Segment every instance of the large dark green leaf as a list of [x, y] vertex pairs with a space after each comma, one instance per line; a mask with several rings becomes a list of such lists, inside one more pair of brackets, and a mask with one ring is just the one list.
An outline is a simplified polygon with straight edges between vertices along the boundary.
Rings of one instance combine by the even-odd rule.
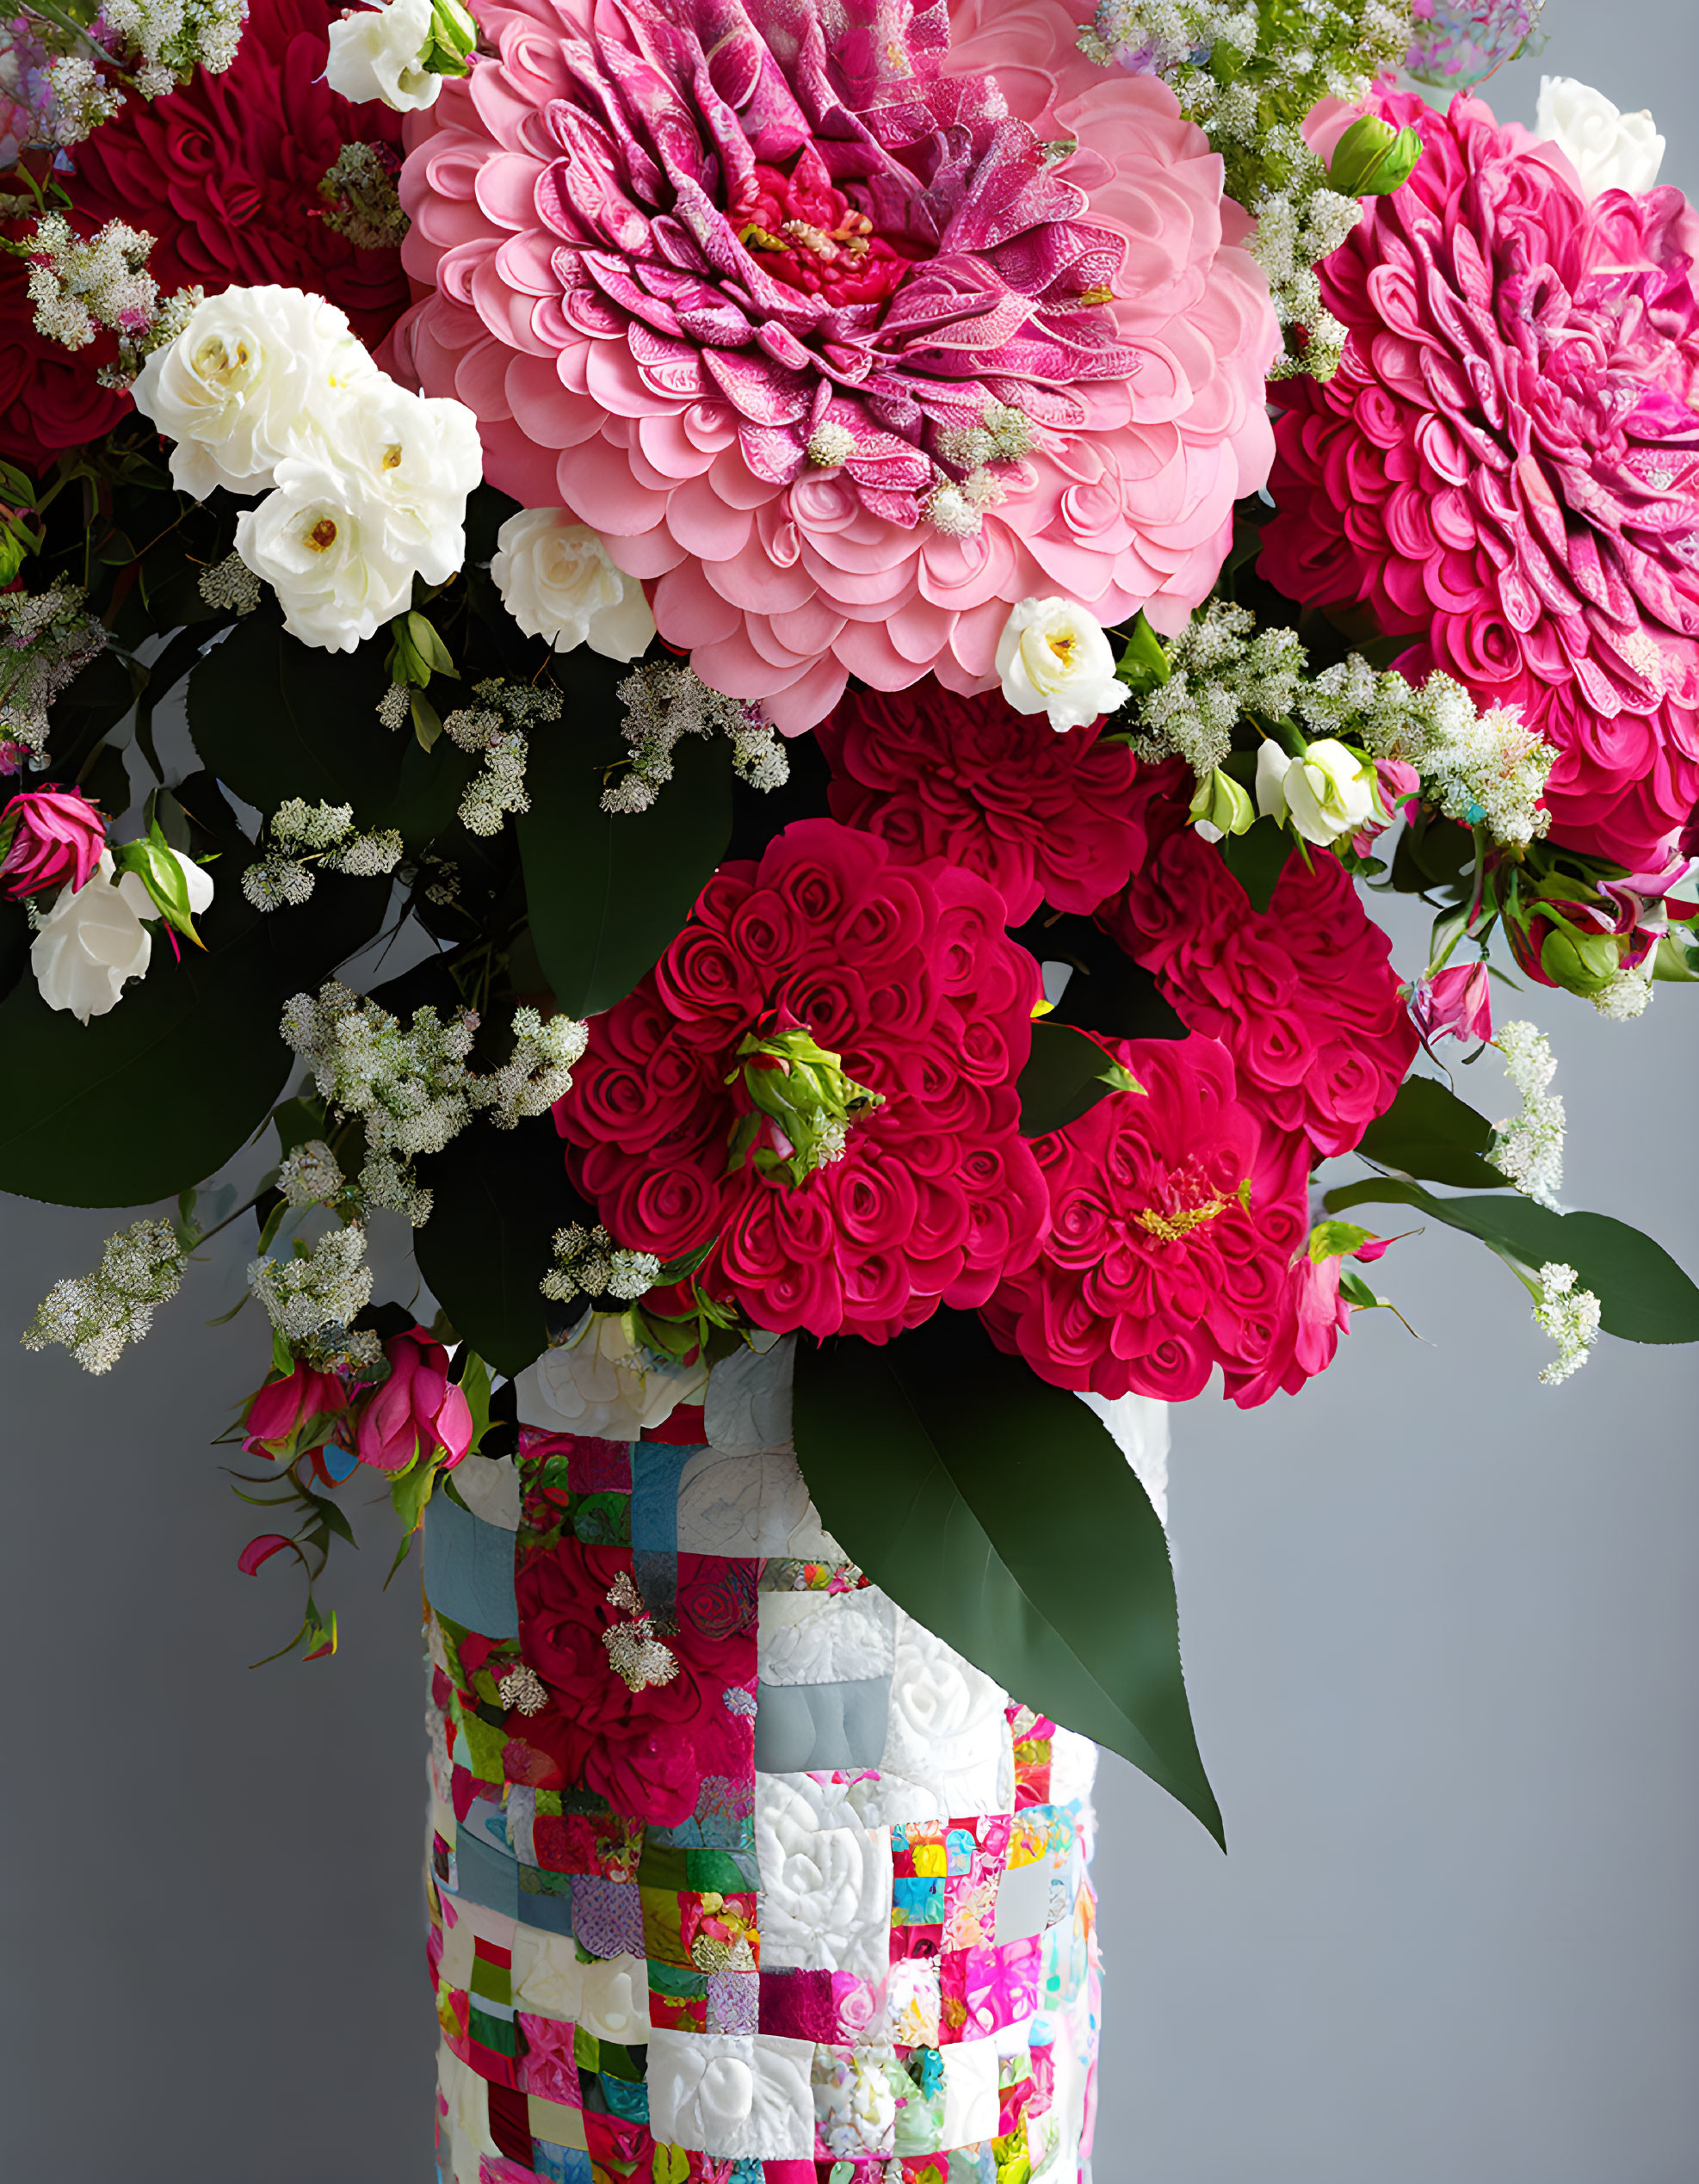
[[1484, 1157], [1493, 1136], [1492, 1125], [1436, 1079], [1411, 1077], [1403, 1083], [1390, 1109], [1370, 1124], [1357, 1149], [1368, 1160], [1406, 1174], [1461, 1188], [1507, 1188], [1504, 1175]]
[[[410, 730], [391, 731], [378, 719], [374, 708], [387, 686], [386, 639], [374, 639], [349, 656], [302, 645], [286, 634], [275, 613], [262, 608], [213, 646], [192, 673], [187, 698], [189, 728], [201, 762], [237, 795], [269, 816], [287, 799], [351, 805], [361, 827], [398, 826], [412, 847], [448, 828], [476, 762], [445, 737], [427, 754]], [[459, 686], [448, 682], [431, 693], [445, 705], [459, 701]]]
[[441, 1153], [418, 1163], [420, 1175], [436, 1194], [432, 1216], [416, 1236], [415, 1254], [420, 1272], [460, 1333], [496, 1370], [512, 1377], [547, 1346], [547, 1306], [538, 1285], [552, 1263], [552, 1239], [557, 1230], [574, 1221], [596, 1218], [567, 1182], [563, 1148], [551, 1117], [544, 1115], [505, 1132], [477, 1120]]
[[1112, 1091], [1122, 1088], [1122, 1070], [1100, 1045], [1083, 1032], [1047, 1017], [1034, 1021], [1031, 1054], [1016, 1083], [1021, 1099], [1020, 1130], [1029, 1138], [1058, 1130], [1078, 1120]]
[[1294, 847], [1290, 836], [1270, 818], [1259, 818], [1243, 835], [1225, 836], [1220, 846], [1226, 864], [1244, 889], [1253, 912], [1266, 912]]
[[730, 746], [725, 737], [683, 737], [674, 750], [674, 773], [651, 808], [639, 813], [607, 814], [599, 806], [611, 769], [629, 756], [614, 684], [628, 670], [572, 657], [563, 719], [532, 737], [527, 776], [530, 808], [517, 822], [533, 940], [553, 993], [564, 1009], [580, 1016], [606, 1009], [628, 994], [680, 930], [727, 847], [732, 817]]
[[1116, 1040], [1150, 1038], [1178, 1040], [1188, 1036], [1187, 1028], [1164, 996], [1156, 978], [1122, 951], [1115, 939], [1090, 917], [1041, 911], [1011, 935], [1039, 959], [1065, 963], [1074, 972], [1047, 1021], [1073, 1026]]
[[147, 975], [127, 986], [115, 1008], [85, 1025], [48, 1008], [27, 975], [0, 1005], [0, 1189], [65, 1205], [139, 1206], [172, 1194], [213, 1173], [262, 1124], [295, 1062], [278, 1034], [281, 1006], [292, 993], [313, 985], [377, 929], [389, 891], [385, 881], [322, 878], [310, 905], [261, 917], [242, 900], [234, 858], [220, 862], [219, 898], [199, 925], [206, 952], [185, 946], [177, 962], [160, 928]]
[[1536, 1272], [1547, 1262], [1574, 1266], [1581, 1286], [1599, 1296], [1603, 1329], [1624, 1339], [1651, 1343], [1684, 1343], [1699, 1340], [1699, 1289], [1671, 1256], [1646, 1235], [1612, 1218], [1585, 1211], [1558, 1214], [1520, 1195], [1440, 1198], [1408, 1181], [1378, 1177], [1330, 1191], [1325, 1202], [1331, 1213], [1371, 1203], [1402, 1204], [1480, 1239], [1494, 1250]]
[[798, 1347], [794, 1405], [795, 1447], [812, 1496], [826, 1528], [878, 1584], [936, 1634], [1029, 1706], [1117, 1750], [1175, 1796], [1223, 1842], [1221, 1817], [1198, 1753], [1182, 1676], [1174, 1589], [1165, 1534], [1141, 1486], [1101, 1421], [1076, 1397], [1042, 1383], [1022, 1361], [999, 1354], [975, 1316], [946, 1312], [882, 1348], [849, 1338]]

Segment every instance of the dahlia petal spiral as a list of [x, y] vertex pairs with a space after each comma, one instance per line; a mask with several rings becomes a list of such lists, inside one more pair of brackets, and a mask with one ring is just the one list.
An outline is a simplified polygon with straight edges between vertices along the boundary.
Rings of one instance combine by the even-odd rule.
[[[617, 565], [650, 583], [658, 627], [707, 681], [795, 733], [825, 718], [852, 673], [877, 690], [902, 689], [929, 674], [963, 694], [992, 687], [995, 643], [1014, 602], [1064, 593], [1112, 621], [1143, 605], [1158, 626], [1179, 627], [1218, 573], [1236, 497], [1260, 485], [1272, 453], [1260, 381], [1278, 341], [1265, 284], [1221, 195], [1221, 165], [1160, 82], [1096, 69], [1072, 49], [1076, 30], [1061, 0], [1028, 0], [1007, 81], [990, 69], [1002, 46], [975, 4], [917, 9], [899, 37], [869, 0], [822, 11], [786, 0], [516, 0], [481, 10], [495, 52], [409, 123], [407, 268], [431, 290], [396, 330], [393, 368], [477, 412], [490, 480], [528, 505], [559, 506], [602, 535]], [[1079, 149], [1052, 159], [1041, 130]]]

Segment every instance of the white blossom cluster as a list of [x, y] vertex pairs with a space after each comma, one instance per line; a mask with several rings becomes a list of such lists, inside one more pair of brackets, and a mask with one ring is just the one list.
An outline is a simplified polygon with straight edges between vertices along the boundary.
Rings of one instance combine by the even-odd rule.
[[482, 769], [463, 794], [457, 815], [471, 833], [486, 837], [498, 833], [507, 816], [529, 811], [529, 801], [524, 785], [528, 754], [528, 731], [534, 722], [553, 723], [559, 719], [563, 705], [557, 691], [493, 678], [474, 687], [478, 706], [457, 710], [443, 718], [443, 731], [460, 748], [482, 756]]
[[558, 1264], [544, 1275], [539, 1286], [544, 1297], [565, 1304], [578, 1297], [609, 1296], [625, 1302], [635, 1301], [647, 1293], [659, 1277], [662, 1262], [654, 1254], [617, 1247], [605, 1227], [599, 1223], [590, 1228], [576, 1222], [555, 1233], [552, 1245]]
[[80, 52], [70, 52], [53, 58], [47, 69], [50, 98], [45, 120], [47, 140], [61, 149], [84, 141], [120, 110], [124, 102], [123, 90]]
[[244, 616], [257, 609], [263, 592], [260, 581], [234, 551], [221, 560], [203, 569], [196, 587], [204, 603], [216, 610], [227, 610]]
[[1601, 1303], [1596, 1293], [1576, 1286], [1579, 1277], [1575, 1268], [1558, 1262], [1546, 1262], [1540, 1270], [1540, 1293], [1535, 1300], [1533, 1315], [1538, 1325], [1559, 1346], [1559, 1355], [1541, 1370], [1539, 1379], [1547, 1385], [1559, 1385], [1585, 1364], [1600, 1329]]
[[177, 1294], [182, 1277], [186, 1253], [170, 1224], [158, 1218], [140, 1220], [106, 1240], [99, 1268], [91, 1275], [60, 1280], [51, 1288], [22, 1339], [25, 1348], [40, 1351], [53, 1344], [62, 1344], [86, 1372], [102, 1375], [119, 1361], [127, 1345], [142, 1340], [150, 1330], [155, 1309]]
[[1249, 248], [1265, 268], [1282, 327], [1302, 330], [1307, 339], [1276, 362], [1271, 376], [1331, 377], [1338, 367], [1345, 330], [1322, 305], [1314, 268], [1346, 238], [1362, 214], [1359, 202], [1331, 188], [1323, 163], [1303, 141], [1298, 125], [1319, 99], [1329, 96], [1352, 102], [1403, 62], [1412, 40], [1410, 0], [1301, 0], [1298, 5], [1244, 4], [1242, 0], [1100, 0], [1094, 22], [1078, 40], [1089, 59], [1162, 77], [1172, 87], [1183, 114], [1201, 126], [1225, 162], [1226, 193], [1256, 215], [1258, 230]]
[[241, 885], [248, 902], [262, 911], [304, 904], [312, 894], [315, 883], [312, 862], [355, 878], [384, 876], [392, 872], [403, 852], [400, 833], [393, 829], [361, 832], [355, 828], [351, 805], [309, 805], [298, 798], [287, 799], [269, 822], [266, 830], [268, 854], [245, 870]]
[[332, 980], [315, 997], [299, 993], [286, 1005], [281, 1028], [285, 1043], [310, 1063], [319, 1095], [339, 1113], [363, 1119], [367, 1155], [356, 1187], [365, 1203], [397, 1211], [417, 1227], [429, 1219], [434, 1194], [417, 1182], [411, 1163], [417, 1157], [441, 1151], [480, 1110], [499, 1128], [545, 1113], [570, 1089], [571, 1066], [584, 1052], [587, 1028], [575, 1019], [559, 1015], [547, 1022], [530, 1007], [516, 1009], [512, 1022], [514, 1046], [505, 1063], [483, 1075], [467, 1066], [479, 1018], [464, 1009], [445, 1025], [433, 1006], [417, 1009], [408, 1027], [380, 1006]]
[[1501, 1027], [1493, 1041], [1524, 1104], [1521, 1114], [1498, 1125], [1486, 1157], [1520, 1191], [1546, 1206], [1558, 1211], [1557, 1194], [1562, 1184], [1566, 1116], [1562, 1098], [1546, 1090], [1557, 1066], [1548, 1040], [1531, 1022], [1517, 1020]]
[[274, 1328], [293, 1348], [316, 1351], [345, 1345], [352, 1320], [369, 1304], [374, 1278], [367, 1260], [364, 1229], [351, 1224], [331, 1231], [289, 1261], [257, 1257], [248, 1268], [249, 1288], [264, 1307]]
[[249, 0], [103, 0], [96, 27], [101, 40], [127, 68], [135, 90], [149, 101], [165, 96], [188, 81], [197, 66], [216, 75], [228, 69], [235, 58], [247, 16]]
[[321, 1139], [311, 1139], [294, 1148], [286, 1156], [278, 1170], [277, 1186], [290, 1207], [299, 1209], [312, 1205], [330, 1203], [344, 1187], [345, 1178], [329, 1145]]
[[1620, 968], [1607, 984], [1591, 996], [1597, 1012], [1611, 1020], [1620, 1021], [1634, 1021], [1650, 1007], [1655, 991], [1649, 963], [1636, 968]]
[[611, 813], [639, 812], [650, 807], [673, 772], [672, 750], [683, 736], [726, 734], [732, 741], [733, 769], [754, 787], [769, 791], [789, 780], [788, 761], [772, 726], [763, 719], [757, 706], [713, 690], [686, 664], [660, 660], [639, 668], [617, 688], [625, 712], [622, 732], [633, 751], [630, 767], [603, 794], [601, 808]]
[[1142, 727], [1130, 737], [1137, 755], [1153, 761], [1176, 753], [1184, 757], [1202, 781], [1228, 756], [1233, 727], [1248, 712], [1277, 719], [1292, 711], [1301, 688], [1307, 654], [1294, 632], [1277, 626], [1258, 632], [1250, 609], [1213, 599], [1167, 648], [1171, 671], [1168, 681], [1136, 700]]
[[158, 283], [146, 267], [156, 238], [119, 219], [108, 221], [89, 238], [77, 235], [63, 213], [41, 216], [24, 245], [28, 264], [27, 287], [37, 333], [72, 352], [90, 345], [104, 328], [118, 336], [117, 362], [102, 367], [98, 376], [102, 386], [123, 390], [134, 379], [150, 350], [174, 340], [202, 297], [200, 288], [182, 288], [162, 299]]
[[0, 592], [0, 753], [6, 745], [20, 746], [37, 768], [46, 765], [50, 706], [57, 695], [106, 646], [107, 632], [100, 620], [85, 611], [83, 589], [74, 584], [61, 582], [40, 593]]

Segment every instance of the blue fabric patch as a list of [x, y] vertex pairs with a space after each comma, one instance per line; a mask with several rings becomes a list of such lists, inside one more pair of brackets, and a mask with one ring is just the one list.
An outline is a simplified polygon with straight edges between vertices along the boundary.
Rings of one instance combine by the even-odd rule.
[[[522, 1874], [516, 1915], [522, 1924], [569, 1939], [574, 1934], [571, 1890], [550, 1890], [534, 1893], [522, 1885]], [[550, 1879], [563, 1878], [551, 1875]]]
[[532, 2165], [535, 2175], [544, 2184], [592, 2184], [592, 2170], [589, 2154], [583, 2150], [559, 2146], [534, 2138]]
[[690, 1459], [701, 1452], [695, 1447], [639, 1441], [632, 1448], [633, 1486], [630, 1508], [632, 1545], [634, 1549], [672, 1554], [677, 1553], [677, 1502], [682, 1471]]
[[911, 1925], [942, 1924], [945, 1915], [943, 1878], [895, 1876], [893, 1882], [893, 1906], [904, 1914], [903, 1922]]
[[757, 1770], [769, 1773], [825, 1772], [880, 1766], [886, 1743], [889, 1703], [889, 1675], [876, 1678], [833, 1683], [759, 1686], [754, 1737], [754, 1762]]
[[516, 1919], [521, 1915], [517, 1864], [510, 1855], [504, 1856], [466, 1829], [459, 1832], [455, 1856], [457, 1895]]
[[441, 1493], [434, 1495], [426, 1508], [424, 1524], [423, 1578], [425, 1595], [437, 1612], [471, 1631], [491, 1638], [517, 1638], [518, 1622], [515, 1580], [515, 1533], [484, 1522]]

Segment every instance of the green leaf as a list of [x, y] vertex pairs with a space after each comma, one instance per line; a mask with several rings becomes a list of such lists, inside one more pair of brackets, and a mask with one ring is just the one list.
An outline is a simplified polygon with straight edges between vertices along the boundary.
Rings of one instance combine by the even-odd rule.
[[1112, 1091], [1139, 1090], [1135, 1078], [1086, 1033], [1048, 1017], [1035, 1021], [1030, 1056], [1016, 1083], [1022, 1101], [1020, 1130], [1029, 1138], [1060, 1129], [1078, 1120]]
[[553, 1262], [552, 1237], [576, 1219], [592, 1224], [596, 1217], [572, 1189], [566, 1176], [563, 1148], [551, 1117], [544, 1115], [504, 1132], [479, 1120], [465, 1130], [440, 1154], [418, 1162], [419, 1174], [436, 1194], [431, 1218], [416, 1236], [415, 1255], [421, 1274], [461, 1336], [498, 1372], [513, 1378], [547, 1347], [546, 1304], [538, 1286]]
[[1506, 1188], [1508, 1181], [1485, 1157], [1493, 1135], [1492, 1125], [1436, 1078], [1406, 1078], [1389, 1109], [1369, 1125], [1356, 1151], [1376, 1164], [1460, 1188]]
[[678, 933], [727, 848], [732, 817], [730, 745], [726, 738], [685, 736], [674, 749], [674, 773], [651, 808], [640, 813], [605, 814], [599, 805], [611, 769], [631, 754], [620, 730], [621, 712], [613, 688], [627, 671], [615, 663], [568, 657], [565, 713], [560, 721], [532, 737], [526, 784], [531, 808], [516, 822], [534, 941], [555, 997], [567, 1012], [578, 1017], [609, 1008], [631, 991]]
[[473, 1432], [466, 1453], [476, 1453], [491, 1422], [491, 1379], [485, 1361], [470, 1346], [463, 1346], [459, 1361], [458, 1383], [466, 1400]]
[[1011, 935], [1039, 960], [1065, 963], [1074, 971], [1058, 1004], [1042, 1021], [1068, 1025], [1116, 1040], [1151, 1038], [1178, 1040], [1189, 1036], [1187, 1027], [1164, 996], [1156, 977], [1123, 952], [1113, 937], [1089, 916], [1073, 914], [1058, 915], [1042, 910]]
[[387, 883], [328, 876], [308, 906], [265, 919], [246, 904], [234, 880], [226, 880], [201, 922], [206, 950], [185, 949], [179, 963], [163, 937], [156, 941], [148, 974], [127, 985], [115, 1008], [86, 1024], [46, 1005], [33, 978], [23, 978], [0, 1005], [0, 1188], [60, 1204], [132, 1206], [165, 1198], [212, 1174], [262, 1126], [294, 1064], [277, 1031], [282, 1005], [291, 994], [313, 984], [377, 929], [387, 897]]
[[798, 1343], [794, 1422], [798, 1457], [822, 1522], [869, 1576], [930, 1629], [1029, 1706], [1118, 1751], [1171, 1792], [1223, 1842], [1221, 1817], [1198, 1753], [1182, 1677], [1173, 1581], [1164, 1532], [1139, 1482], [1102, 1422], [1075, 1396], [1042, 1383], [1022, 1361], [998, 1353], [975, 1316], [945, 1311], [882, 1348], [845, 1337], [819, 1346]]
[[1642, 1342], [1675, 1344], [1699, 1341], [1699, 1289], [1662, 1246], [1614, 1218], [1585, 1211], [1560, 1214], [1521, 1196], [1440, 1198], [1410, 1182], [1378, 1177], [1330, 1191], [1325, 1203], [1332, 1213], [1364, 1203], [1400, 1203], [1480, 1239], [1504, 1257], [1535, 1272], [1548, 1261], [1574, 1266], [1581, 1286], [1599, 1296], [1603, 1328], [1618, 1337]]
[[1270, 818], [1261, 818], [1243, 835], [1225, 836], [1220, 846], [1225, 863], [1244, 889], [1252, 910], [1259, 914], [1267, 910], [1292, 848], [1289, 836]]
[[405, 1471], [392, 1476], [390, 1481], [391, 1499], [403, 1526], [403, 1553], [408, 1539], [418, 1529], [441, 1469], [442, 1459], [439, 1453], [427, 1458], [416, 1458]]

